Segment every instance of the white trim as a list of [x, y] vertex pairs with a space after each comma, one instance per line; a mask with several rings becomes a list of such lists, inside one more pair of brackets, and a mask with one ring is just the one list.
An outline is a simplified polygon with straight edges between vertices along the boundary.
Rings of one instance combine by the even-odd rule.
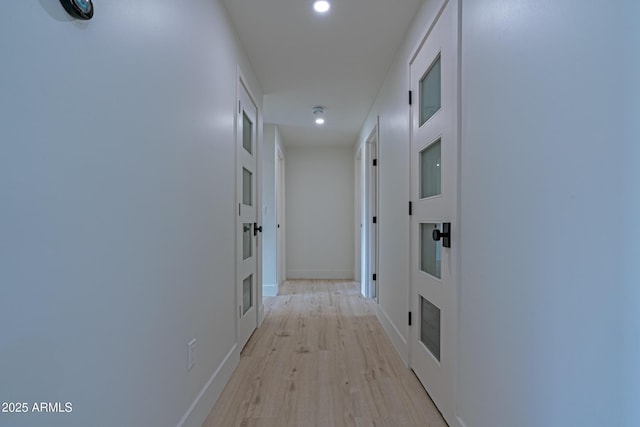
[[386, 333], [407, 368], [408, 366], [408, 342], [407, 340], [389, 317], [381, 305], [377, 305], [377, 317]]
[[234, 344], [223, 361], [218, 367], [208, 381], [177, 425], [177, 427], [201, 427], [216, 401], [222, 392], [225, 386], [230, 379], [232, 374], [239, 363], [240, 358], [240, 354], [237, 348], [237, 344]]
[[444, 0], [441, 6], [437, 9], [437, 13], [429, 26], [423, 38], [419, 40], [419, 41], [414, 49], [409, 61], [409, 69], [419, 54], [423, 46], [431, 34], [436, 24], [443, 13], [449, 1], [450, 0]]
[[[372, 163], [374, 158], [379, 163], [379, 116], [376, 116], [376, 122], [364, 144], [365, 152], [365, 158], [364, 162], [365, 168], [364, 202], [365, 212], [364, 226], [365, 238], [365, 254], [366, 272], [362, 287], [364, 296], [368, 298], [374, 298], [378, 302], [378, 284], [380, 279], [379, 262], [379, 233], [380, 229], [379, 220], [375, 225], [372, 221], [372, 217], [380, 217], [379, 208], [379, 166], [374, 167]], [[373, 273], [377, 275], [377, 280], [374, 282], [372, 277]]]
[[351, 268], [351, 270], [288, 270], [287, 275], [287, 280], [300, 279], [343, 279], [352, 280], [354, 276], [354, 272]]
[[282, 286], [287, 279], [286, 258], [286, 161], [285, 152], [280, 142], [280, 137], [278, 128], [276, 125], [276, 134], [279, 136], [276, 139], [276, 163], [275, 167], [276, 179], [276, 221], [280, 226], [276, 231], [277, 270], [276, 274], [277, 276], [278, 286]]
[[[256, 329], [260, 327], [262, 324], [264, 320], [265, 314], [264, 305], [265, 304], [261, 303], [258, 308], [258, 324]], [[261, 300], [263, 299], [264, 295], [263, 296]]]
[[[354, 225], [355, 229], [354, 236], [354, 246], [355, 250], [354, 257], [354, 280], [358, 282], [362, 282], [362, 228], [361, 224], [362, 210], [362, 181], [360, 172], [362, 167], [361, 152], [362, 151], [361, 144], [358, 144], [354, 157], [354, 211]], [[364, 292], [361, 285], [361, 291], [364, 296]]]
[[264, 297], [271, 296], [277, 296], [279, 289], [279, 288], [278, 284], [263, 284], [263, 295]]

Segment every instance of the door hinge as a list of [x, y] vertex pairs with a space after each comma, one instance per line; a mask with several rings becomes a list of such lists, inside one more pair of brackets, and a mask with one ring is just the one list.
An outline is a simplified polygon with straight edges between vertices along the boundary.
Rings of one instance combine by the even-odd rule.
[[409, 91], [409, 105], [412, 105], [412, 91]]
[[372, 276], [372, 280], [375, 281], [377, 280], [377, 275], [374, 273]]
[[376, 224], [377, 224], [377, 218], [375, 215], [373, 218], [373, 223]]
[[373, 159], [373, 163], [372, 161], [374, 167], [377, 166], [377, 159]]
[[411, 326], [412, 324], [412, 312], [409, 311], [408, 314], [408, 325]]
[[409, 214], [411, 217], [412, 213], [412, 203], [413, 202], [409, 201]]
[[238, 101], [239, 108], [238, 109], [238, 113], [241, 113], [241, 101]]
[[240, 217], [241, 215], [241, 203], [238, 203], [238, 213]]

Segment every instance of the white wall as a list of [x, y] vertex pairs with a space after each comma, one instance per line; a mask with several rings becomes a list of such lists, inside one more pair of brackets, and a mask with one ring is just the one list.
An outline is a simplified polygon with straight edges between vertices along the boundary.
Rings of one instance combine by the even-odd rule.
[[638, 147], [640, 74], [637, 18], [640, 14], [638, 2], [593, 3], [575, 0], [555, 1], [463, 0], [462, 163], [462, 264], [459, 407], [467, 427], [635, 426], [640, 425], [638, 349], [640, 308], [638, 257], [639, 253], [640, 151]]
[[[0, 415], [0, 426], [177, 426], [183, 417], [186, 426], [199, 426], [238, 359], [235, 338], [234, 242], [235, 235], [234, 113], [237, 63], [251, 82], [252, 91], [261, 99], [260, 89], [228, 23], [226, 12], [218, 1], [192, 0], [187, 8], [180, 2], [166, 0], [134, 2], [119, 0], [97, 2], [94, 20], [84, 23], [69, 20], [58, 0], [6, 2], [0, 15], [0, 237], [0, 363], [2, 367], [0, 401], [71, 401], [72, 414]], [[197, 337], [196, 366], [187, 372], [187, 343]]]
[[379, 117], [378, 164], [379, 194], [379, 262], [377, 275], [378, 295], [378, 317], [404, 361], [408, 362], [408, 332], [407, 317], [409, 298], [409, 226], [408, 203], [410, 199], [409, 188], [409, 107], [408, 100], [409, 82], [408, 62], [418, 43], [424, 36], [429, 25], [433, 20], [441, 2], [426, 1], [408, 30], [405, 40], [399, 49], [387, 76], [362, 128], [360, 134], [359, 143], [364, 145]]
[[286, 209], [287, 231], [286, 237], [287, 265], [287, 278], [292, 279], [352, 279], [354, 275], [354, 224], [353, 220], [354, 204], [354, 173], [353, 152], [351, 148], [331, 147], [288, 147], [286, 156]]

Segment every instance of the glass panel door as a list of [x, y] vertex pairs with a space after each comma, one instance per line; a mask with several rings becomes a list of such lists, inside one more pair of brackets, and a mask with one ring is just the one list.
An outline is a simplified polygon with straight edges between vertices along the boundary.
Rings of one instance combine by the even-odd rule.
[[[458, 249], [456, 243], [458, 184], [458, 126], [458, 84], [457, 71], [458, 2], [446, 2], [424, 43], [415, 54], [410, 66], [411, 88], [418, 100], [411, 108], [411, 196], [413, 211], [411, 218], [411, 310], [417, 320], [410, 326], [410, 365], [449, 424], [457, 424], [454, 411], [453, 395], [457, 310], [456, 258]], [[444, 237], [448, 241], [445, 248]]]
[[259, 147], [256, 140], [256, 127], [258, 110], [241, 79], [238, 83], [238, 91], [239, 97], [237, 105], [236, 125], [237, 135], [236, 146], [237, 166], [237, 212], [238, 216], [237, 225], [237, 277], [236, 282], [238, 333], [237, 339], [239, 346], [243, 347], [257, 326], [257, 312], [256, 303], [258, 299], [257, 289], [260, 280], [259, 269], [259, 241], [257, 224], [259, 216], [257, 209], [259, 205], [257, 192], [258, 162]]

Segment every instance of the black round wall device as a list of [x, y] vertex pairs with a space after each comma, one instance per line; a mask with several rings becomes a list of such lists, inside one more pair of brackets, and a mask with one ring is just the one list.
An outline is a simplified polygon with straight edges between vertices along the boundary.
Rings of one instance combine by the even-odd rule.
[[90, 20], [93, 16], [94, 10], [92, 0], [60, 0], [61, 4], [68, 13], [75, 18], [83, 20]]

